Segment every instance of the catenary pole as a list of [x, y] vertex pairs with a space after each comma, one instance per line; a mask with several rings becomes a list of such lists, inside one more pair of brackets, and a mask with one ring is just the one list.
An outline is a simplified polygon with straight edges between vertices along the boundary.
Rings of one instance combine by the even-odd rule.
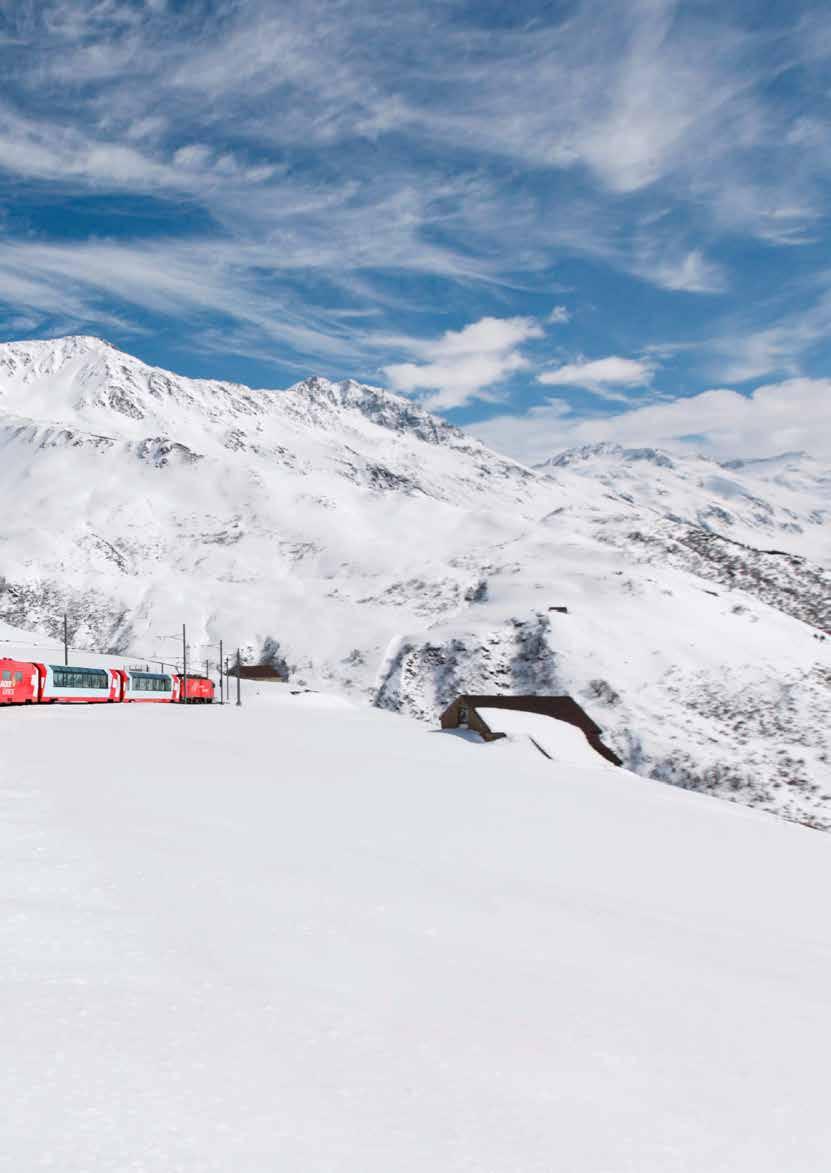
[[182, 629], [183, 651], [183, 677], [181, 703], [186, 703], [187, 681], [187, 652], [186, 627], [183, 623]]
[[64, 646], [64, 660], [65, 666], [68, 666], [68, 622], [66, 612], [63, 618]]
[[225, 703], [224, 693], [223, 670], [223, 666], [224, 662], [223, 657], [223, 643], [220, 639], [219, 646], [219, 666], [220, 700], [221, 705]]
[[236, 660], [237, 682], [236, 693], [237, 691], [236, 703], [237, 707], [241, 706], [241, 666], [240, 651], [238, 647]]

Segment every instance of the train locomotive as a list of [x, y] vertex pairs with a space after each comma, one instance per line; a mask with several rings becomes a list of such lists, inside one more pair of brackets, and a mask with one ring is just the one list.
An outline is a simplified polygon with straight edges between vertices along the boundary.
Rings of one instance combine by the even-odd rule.
[[213, 703], [215, 690], [213, 682], [204, 676], [144, 672], [118, 668], [86, 668], [63, 665], [53, 665], [0, 658], [0, 704], [105, 703]]

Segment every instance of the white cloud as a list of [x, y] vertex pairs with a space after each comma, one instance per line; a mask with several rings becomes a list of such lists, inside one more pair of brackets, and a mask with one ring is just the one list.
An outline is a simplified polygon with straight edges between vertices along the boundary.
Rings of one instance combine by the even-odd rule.
[[548, 385], [580, 387], [598, 394], [605, 393], [609, 387], [632, 387], [643, 386], [649, 383], [654, 373], [654, 366], [645, 361], [616, 356], [609, 356], [598, 360], [582, 360], [564, 365], [554, 370], [545, 372], [537, 376], [537, 382]]
[[565, 305], [556, 305], [545, 319], [547, 324], [559, 325], [560, 324], [566, 324], [571, 320], [572, 314]]
[[650, 404], [612, 415], [588, 419], [574, 417], [563, 400], [553, 399], [522, 416], [504, 416], [469, 427], [491, 446], [530, 463], [538, 462], [561, 450], [574, 445], [604, 441], [616, 442], [626, 446], [655, 446], [678, 450], [701, 452], [719, 458], [749, 458], [802, 449], [821, 459], [831, 459], [831, 379], [793, 379], [758, 387], [749, 397], [728, 389], [716, 389], [666, 403]]
[[132, 140], [140, 140], [146, 138], [154, 138], [160, 136], [166, 129], [167, 121], [164, 117], [156, 115], [139, 118], [125, 129], [126, 137]]
[[189, 169], [196, 169], [201, 170], [205, 168], [213, 156], [213, 151], [206, 144], [193, 143], [179, 148], [174, 155], [174, 164]]
[[543, 337], [543, 330], [533, 319], [521, 317], [506, 319], [486, 317], [458, 331], [448, 331], [435, 341], [410, 343], [410, 349], [425, 361], [387, 365], [383, 371], [394, 389], [408, 394], [421, 390], [429, 392], [428, 401], [432, 408], [458, 407], [479, 396], [511, 374], [528, 366], [528, 361], [517, 348], [526, 340]]
[[658, 258], [650, 257], [635, 260], [634, 268], [655, 284], [670, 290], [706, 294], [722, 293], [726, 290], [728, 283], [726, 274], [722, 266], [704, 256], [700, 249], [694, 249], [685, 253]]

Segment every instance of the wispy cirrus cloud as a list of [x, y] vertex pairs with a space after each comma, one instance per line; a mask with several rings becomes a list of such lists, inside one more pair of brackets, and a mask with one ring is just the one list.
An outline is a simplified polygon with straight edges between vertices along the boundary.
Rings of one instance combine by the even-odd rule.
[[[247, 346], [256, 340], [281, 345], [293, 353], [321, 360], [338, 363], [347, 357], [364, 362], [372, 349], [362, 346], [359, 334], [336, 316], [329, 318], [325, 310], [309, 306], [289, 290], [266, 289], [249, 275], [250, 258], [240, 258], [233, 247], [206, 241], [179, 243], [161, 241], [141, 249], [111, 241], [74, 244], [25, 243], [0, 245], [0, 301], [76, 323], [100, 323], [105, 329], [117, 322], [129, 332], [141, 333], [141, 327], [129, 328], [130, 311], [142, 310], [167, 319], [201, 322], [204, 329], [212, 328], [217, 315], [227, 319], [228, 346], [235, 349], [233, 323], [248, 330]], [[120, 312], [113, 311], [115, 290]]]
[[749, 315], [744, 311], [720, 333], [709, 340], [711, 374], [723, 383], [740, 383], [774, 374], [798, 375], [805, 354], [824, 342], [831, 333], [831, 273], [823, 273], [815, 284], [819, 285], [819, 295], [796, 311], [781, 314], [759, 327], [748, 326]]
[[[32, 61], [9, 57], [9, 73], [19, 92], [41, 94], [42, 132], [90, 128], [105, 152], [143, 128], [147, 169], [160, 168], [160, 179], [186, 132], [213, 140], [217, 132], [254, 152], [313, 143], [334, 149], [395, 134], [472, 156], [520, 161], [543, 172], [582, 169], [610, 193], [626, 195], [665, 183], [678, 199], [686, 192], [718, 214], [735, 224], [743, 197], [749, 220], [796, 222], [813, 215], [811, 159], [830, 142], [821, 120], [804, 120], [801, 135], [765, 93], [765, 83], [798, 60], [801, 43], [793, 30], [753, 32], [683, 12], [670, 0], [642, 0], [616, 9], [588, 0], [573, 7], [567, 19], [516, 24], [496, 32], [477, 21], [475, 8], [450, 21], [439, 5], [400, 6], [393, 17], [373, 0], [333, 6], [312, 0], [301, 9], [260, 3], [191, 6], [30, 3], [20, 2], [11, 25], [19, 40], [28, 41]], [[414, 65], [409, 45], [430, 44], [430, 70]], [[48, 99], [73, 87], [57, 118]], [[757, 152], [781, 155], [781, 166], [763, 168]], [[687, 267], [701, 266], [693, 249]], [[100, 168], [93, 158], [91, 175], [98, 181]], [[119, 166], [140, 168], [132, 158]]]

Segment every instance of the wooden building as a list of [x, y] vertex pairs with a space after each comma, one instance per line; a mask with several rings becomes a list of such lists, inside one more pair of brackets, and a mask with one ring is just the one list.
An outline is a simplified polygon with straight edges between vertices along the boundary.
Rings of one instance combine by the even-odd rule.
[[480, 734], [484, 740], [489, 741], [504, 737], [504, 733], [492, 729], [480, 713], [480, 709], [504, 709], [533, 713], [568, 723], [580, 729], [593, 749], [607, 760], [617, 766], [621, 766], [621, 759], [602, 742], [601, 735], [602, 731], [579, 704], [571, 696], [548, 696], [528, 695], [516, 696], [494, 695], [461, 695], [449, 705], [441, 715], [441, 725], [443, 729], [452, 729], [464, 726]]
[[[269, 664], [250, 665], [242, 664], [239, 671], [240, 680], [251, 680], [284, 683], [288, 681], [288, 676]], [[229, 669], [228, 676], [235, 679], [237, 675], [237, 665], [232, 665]]]

